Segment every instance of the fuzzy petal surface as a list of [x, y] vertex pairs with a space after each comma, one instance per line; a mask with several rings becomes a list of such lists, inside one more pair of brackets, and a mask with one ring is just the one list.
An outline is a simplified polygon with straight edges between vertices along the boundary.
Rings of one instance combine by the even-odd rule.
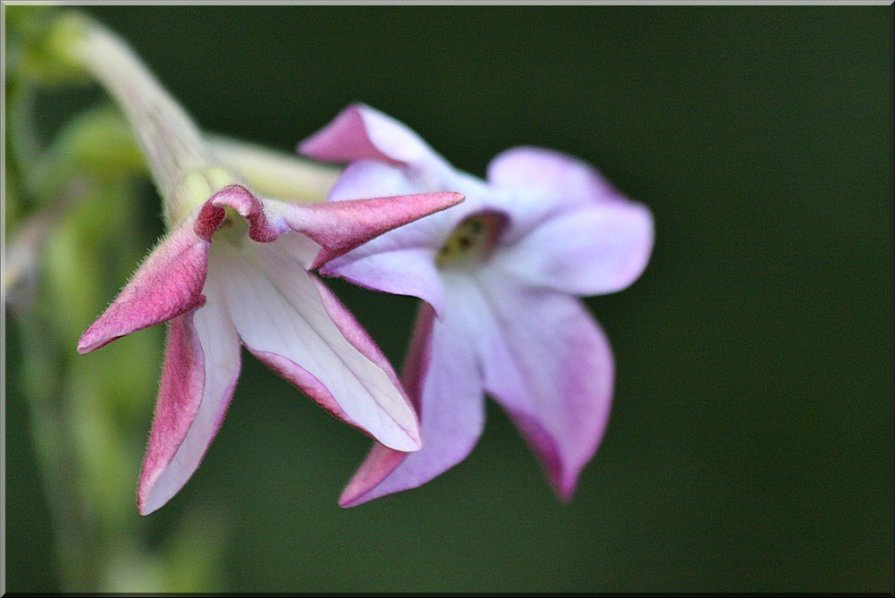
[[148, 256], [113, 302], [84, 333], [79, 341], [78, 348], [79, 353], [87, 353], [125, 335], [176, 317], [202, 305], [205, 301], [202, 290], [207, 273], [207, 259], [210, 243], [196, 234], [191, 219], [166, 236]]
[[453, 192], [431, 193], [308, 204], [289, 204], [267, 200], [266, 205], [271, 211], [282, 217], [291, 229], [312, 239], [322, 247], [309, 269], [316, 268], [397, 227], [404, 226], [432, 213], [446, 209], [463, 201], [463, 195]]
[[347, 315], [334, 306], [332, 297], [322, 295], [314, 278], [303, 269], [301, 262], [307, 248], [300, 236], [286, 233], [274, 244], [245, 243], [242, 247], [223, 242], [214, 248], [212, 262], [232, 275], [224, 283], [232, 319], [243, 342], [254, 355], [310, 396], [334, 415], [370, 434], [377, 440], [394, 449], [405, 451], [418, 450], [420, 442], [418, 421], [407, 399], [395, 383], [395, 375], [367, 342], [365, 335]]
[[[484, 425], [484, 398], [475, 349], [475, 340], [487, 315], [482, 299], [470, 285], [459, 279], [448, 296], [448, 304], [442, 317], [436, 319], [430, 307], [421, 310], [403, 379], [420, 413], [424, 446], [420, 451], [407, 455], [400, 455], [381, 446], [375, 445], [340, 497], [340, 505], [347, 507], [355, 506], [386, 495], [420, 486], [448, 470], [466, 458], [480, 438]], [[466, 309], [457, 309], [464, 303]]]
[[240, 369], [239, 340], [226, 312], [221, 295], [210, 282], [206, 289], [209, 299], [205, 307], [178, 317], [170, 322], [162, 376], [152, 429], [138, 489], [138, 509], [141, 514], [146, 515], [158, 509], [174, 496], [194, 473], [218, 430], [231, 400]]
[[[230, 185], [217, 192], [205, 204], [196, 227], [197, 233], [211, 235], [220, 227], [225, 215], [224, 208], [229, 208], [235, 211], [244, 218], [248, 226], [248, 237], [256, 242], [267, 243], [273, 242], [283, 233], [289, 230], [288, 224], [280, 215], [276, 209], [272, 209], [268, 203], [258, 198], [242, 185]], [[281, 202], [271, 202], [277, 205]]]
[[558, 496], [569, 501], [574, 491], [580, 471], [592, 458], [603, 436], [610, 412], [614, 380], [614, 361], [610, 345], [604, 333], [583, 304], [574, 297], [548, 290], [534, 289], [493, 272], [482, 272], [478, 279], [496, 323], [489, 333], [478, 336], [485, 381], [485, 388], [505, 409], [539, 458]]

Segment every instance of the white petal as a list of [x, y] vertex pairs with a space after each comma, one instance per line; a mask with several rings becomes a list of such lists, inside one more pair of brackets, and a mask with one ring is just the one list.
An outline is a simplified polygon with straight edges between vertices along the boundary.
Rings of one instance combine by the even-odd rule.
[[240, 345], [236, 332], [226, 313], [226, 307], [212, 267], [203, 290], [207, 298], [206, 305], [192, 313], [192, 323], [186, 315], [184, 321], [172, 322], [172, 326], [185, 326], [183, 332], [189, 340], [185, 361], [170, 364], [166, 361], [157, 409], [138, 493], [138, 504], [141, 514], [149, 514], [162, 506], [174, 496], [195, 472], [219, 428], [231, 400], [240, 369]]
[[305, 248], [293, 234], [284, 234], [273, 244], [246, 243], [241, 247], [220, 243], [220, 250], [211, 254], [231, 274], [225, 287], [232, 319], [242, 340], [250, 351], [339, 417], [369, 433], [383, 444], [399, 450], [417, 450], [420, 444], [416, 417], [406, 398], [385, 369], [367, 356], [345, 336], [330, 316], [313, 279], [300, 265]]
[[420, 451], [407, 455], [398, 455], [380, 446], [374, 446], [366, 460], [347, 486], [340, 499], [341, 506], [355, 506], [382, 496], [417, 487], [440, 475], [465, 459], [475, 446], [484, 428], [484, 401], [480, 366], [476, 352], [477, 337], [484, 327], [491, 328], [490, 317], [478, 291], [465, 276], [449, 276], [446, 309], [440, 318], [434, 318], [425, 306], [421, 312], [413, 345], [402, 377], [415, 403], [419, 405], [424, 445]]
[[645, 269], [653, 248], [653, 221], [649, 210], [639, 203], [624, 201], [593, 204], [588, 207], [549, 218], [512, 244], [503, 246], [494, 255], [495, 262], [502, 269], [533, 286], [545, 287], [577, 295], [595, 295], [619, 291], [633, 283]]
[[592, 457], [602, 438], [609, 417], [614, 383], [614, 363], [611, 348], [602, 330], [580, 301], [567, 295], [544, 289], [532, 289], [484, 270], [479, 277], [496, 325], [478, 337], [485, 377], [485, 388], [507, 411], [541, 461], [556, 492], [563, 499], [568, 500], [574, 491], [580, 471]]

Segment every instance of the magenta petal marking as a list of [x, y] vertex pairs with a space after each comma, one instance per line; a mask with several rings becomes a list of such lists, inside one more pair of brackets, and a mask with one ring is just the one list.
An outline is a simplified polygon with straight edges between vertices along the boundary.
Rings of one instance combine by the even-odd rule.
[[365, 159], [382, 160], [389, 161], [389, 157], [376, 147], [371, 141], [367, 134], [359, 107], [351, 106], [338, 114], [334, 120], [323, 129], [299, 144], [298, 151], [302, 154], [315, 159], [325, 161], [344, 162]]
[[207, 306], [174, 319], [170, 323], [163, 372], [152, 430], [138, 490], [138, 508], [141, 514], [148, 514], [161, 507], [180, 490], [198, 467], [220, 426], [233, 395], [240, 368], [239, 340], [221, 303], [220, 292], [208, 284], [209, 302]]
[[[458, 220], [462, 218], [467, 208], [464, 198], [464, 205], [452, 207], [387, 232], [342, 255], [331, 258], [326, 254], [321, 255], [321, 260], [329, 260], [318, 269], [325, 276], [338, 276], [366, 288], [391, 293], [418, 297], [441, 309], [442, 301], [441, 282], [434, 261], [434, 257]], [[414, 184], [407, 180], [402, 170], [382, 163], [365, 161], [354, 163], [347, 168], [330, 194], [331, 203], [340, 203], [363, 195], [365, 189], [370, 193], [389, 195], [415, 192]]]
[[150, 254], [112, 304], [84, 334], [79, 341], [78, 349], [82, 354], [94, 350], [124, 335], [173, 318], [204, 304], [205, 298], [201, 293], [207, 273], [208, 252], [213, 234], [222, 226], [226, 217], [225, 207], [232, 208], [249, 222], [249, 237], [258, 242], [271, 242], [288, 229], [285, 223], [270, 219], [265, 212], [263, 203], [242, 186], [232, 185], [223, 189], [210, 198], [193, 217], [168, 235]]
[[250, 350], [253, 355], [274, 371], [281, 377], [291, 383], [306, 394], [330, 413], [339, 419], [365, 432], [361, 426], [347, 415], [323, 383], [299, 365], [287, 358], [272, 352], [255, 350]]
[[[272, 220], [266, 212], [264, 203], [244, 187], [239, 185], [230, 185], [220, 190], [208, 200], [203, 208], [203, 214], [208, 212], [207, 218], [209, 222], [217, 222], [219, 227], [224, 217], [223, 207], [230, 207], [245, 218], [249, 226], [249, 237], [254, 241], [267, 243], [275, 240], [288, 229], [285, 224], [277, 219]], [[198, 229], [196, 234], [202, 234]]]
[[[463, 461], [474, 448], [484, 428], [484, 399], [474, 338], [480, 329], [480, 319], [483, 315], [481, 297], [465, 292], [452, 295], [442, 320], [433, 318], [431, 312], [421, 311], [415, 344], [426, 343], [428, 349], [417, 353], [421, 362], [408, 364], [407, 380], [415, 387], [414, 379], [425, 369], [418, 397], [414, 400], [419, 406], [424, 444], [422, 449], [400, 460], [376, 446], [346, 488], [340, 500], [342, 507], [355, 506], [386, 495], [421, 486]], [[456, 308], [468, 302], [472, 311], [466, 313]], [[425, 332], [431, 325], [431, 333]]]
[[460, 193], [447, 192], [332, 202], [305, 205], [291, 204], [281, 204], [284, 218], [292, 229], [305, 235], [322, 246], [310, 269], [318, 268], [337, 257], [388, 231], [457, 204], [464, 200]]
[[331, 123], [298, 145], [299, 152], [314, 159], [326, 161], [345, 162], [369, 159], [397, 163], [410, 163], [428, 160], [440, 160], [431, 148], [413, 131], [395, 119], [381, 112], [363, 104], [354, 104], [343, 110]]
[[[602, 330], [584, 306], [576, 298], [551, 291], [529, 289], [509, 283], [489, 291], [496, 318], [496, 333], [483, 336], [481, 346], [485, 371], [485, 388], [507, 411], [540, 460], [558, 496], [565, 501], [572, 497], [580, 471], [593, 456], [602, 438], [610, 413], [614, 380], [614, 363], [611, 348]], [[534, 319], [525, 314], [538, 314]]]
[[[237, 275], [239, 280], [228, 281], [226, 291], [231, 316], [243, 342], [250, 351], [264, 360], [263, 353], [272, 353], [287, 359], [275, 364], [282, 371], [288, 370], [291, 362], [316, 378], [338, 404], [348, 420], [360, 426], [380, 442], [398, 450], [419, 450], [419, 422], [406, 398], [395, 384], [395, 377], [351, 342], [357, 342], [356, 334], [346, 336], [328, 312], [313, 277], [302, 268], [291, 251], [284, 251], [280, 244], [300, 237], [285, 234], [276, 244], [250, 244], [239, 248], [226, 243], [219, 244], [212, 256], [212, 262]], [[298, 371], [286, 377], [302, 388], [309, 383], [306, 373]], [[328, 396], [321, 399], [325, 404]]]
[[564, 464], [562, 454], [557, 440], [546, 427], [542, 425], [538, 418], [522, 410], [513, 411], [506, 409], [514, 424], [538, 459], [557, 497], [564, 503], [569, 503], [573, 497], [577, 481], [578, 470], [573, 472]]
[[217, 207], [207, 200], [200, 209], [195, 219], [193, 227], [195, 234], [204, 239], [210, 242], [214, 234], [222, 225], [226, 217], [226, 211]]
[[423, 386], [432, 356], [432, 335], [436, 312], [431, 305], [424, 303], [420, 305], [412, 336], [409, 345], [401, 377], [402, 386], [407, 392], [415, 410], [420, 411], [420, 404], [419, 400], [423, 390]]
[[193, 422], [199, 409], [205, 382], [204, 357], [202, 348], [192, 321], [194, 313], [189, 313], [170, 321], [163, 369], [149, 443], [142, 470], [138, 498], [138, 508], [141, 513], [146, 513], [146, 499], [151, 488], [175, 455]]
[[98, 319], [82, 335], [77, 349], [81, 353], [90, 352], [120, 337], [178, 316], [204, 304], [205, 298], [201, 293], [207, 273], [207, 262], [210, 243], [194, 233], [189, 223], [185, 223], [162, 241], [149, 255], [114, 301]]
[[339, 505], [344, 508], [354, 507], [379, 497], [379, 495], [372, 492], [401, 465], [409, 454], [390, 449], [380, 444], [375, 444], [370, 451], [358, 470], [351, 479], [339, 498]]
[[[348, 341], [383, 370], [400, 391], [401, 386], [390, 364], [380, 350], [352, 315], [320, 280], [312, 276], [324, 306], [330, 317]], [[349, 417], [329, 391], [318, 379], [294, 362], [276, 353], [265, 351], [252, 351], [256, 356], [285, 379], [291, 382], [336, 417], [368, 434], [364, 427]], [[406, 454], [396, 450], [397, 454]]]
[[[362, 504], [367, 493], [376, 487], [402, 463], [409, 454], [391, 449], [376, 443], [341, 495], [339, 505], [346, 508]], [[402, 374], [404, 389], [408, 392], [415, 409], [419, 412], [419, 402], [425, 373], [431, 358], [431, 336], [435, 313], [432, 307], [425, 303], [421, 304]]]
[[318, 278], [312, 275], [311, 277], [320, 295], [323, 305], [329, 316], [346, 339], [365, 356], [382, 369], [406, 399], [401, 384], [390, 363], [363, 327], [359, 324], [355, 318], [326, 285]]

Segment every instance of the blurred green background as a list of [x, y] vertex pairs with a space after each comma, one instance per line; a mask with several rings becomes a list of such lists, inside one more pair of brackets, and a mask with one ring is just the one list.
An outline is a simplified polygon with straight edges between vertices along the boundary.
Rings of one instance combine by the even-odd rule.
[[[555, 500], [534, 459], [499, 407], [489, 403], [486, 432], [471, 458], [425, 487], [346, 511], [336, 505], [337, 496], [370, 446], [365, 436], [339, 423], [245, 353], [242, 376], [226, 422], [196, 476], [168, 506], [137, 523], [152, 538], [162, 539], [186, 513], [203, 508], [225, 519], [223, 556], [219, 588], [236, 591], [892, 591], [893, 425], [891, 7], [332, 7], [154, 7], [90, 7], [90, 12], [125, 37], [204, 128], [290, 150], [352, 101], [363, 101], [404, 121], [460, 168], [482, 176], [491, 157], [514, 144], [553, 147], [591, 161], [626, 194], [647, 204], [655, 214], [657, 237], [653, 259], [641, 280], [622, 293], [586, 300], [612, 340], [618, 366], [614, 410], [602, 447], [584, 472], [575, 501], [565, 507]], [[8, 591], [58, 591], [52, 528], [21, 390], [20, 344], [10, 324], [6, 328], [6, 550]], [[396, 365], [402, 361], [416, 303], [411, 299], [368, 294], [336, 281], [332, 285]], [[141, 449], [148, 436], [153, 396], [142, 396], [145, 436], [132, 438]], [[146, 215], [158, 212], [158, 200], [146, 186]], [[49, 122], [62, 119], [50, 101], [39, 116]], [[147, 218], [147, 248], [162, 224]], [[138, 462], [119, 484], [136, 488]]]

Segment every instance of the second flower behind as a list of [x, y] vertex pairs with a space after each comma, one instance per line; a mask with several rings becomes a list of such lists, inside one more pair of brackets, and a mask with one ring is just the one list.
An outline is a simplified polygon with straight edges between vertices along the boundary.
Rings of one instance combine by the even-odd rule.
[[604, 332], [576, 296], [618, 292], [633, 283], [645, 268], [653, 247], [653, 219], [647, 207], [624, 198], [588, 164], [550, 150], [525, 147], [506, 151], [491, 161], [486, 182], [455, 169], [404, 124], [366, 105], [354, 105], [341, 112], [331, 124], [298, 146], [301, 153], [319, 160], [350, 163], [329, 196], [336, 202], [367, 196], [452, 191], [465, 195], [464, 203], [389, 232], [329, 262], [320, 272], [382, 291], [419, 297], [424, 300], [401, 380], [420, 414], [424, 447], [411, 455], [376, 444], [343, 493], [339, 504], [349, 506], [422, 485], [462, 461], [471, 452], [483, 431], [485, 391], [502, 405], [539, 458], [557, 495], [564, 501], [572, 498], [580, 472], [598, 448], [609, 416], [614, 384], [613, 353]]

